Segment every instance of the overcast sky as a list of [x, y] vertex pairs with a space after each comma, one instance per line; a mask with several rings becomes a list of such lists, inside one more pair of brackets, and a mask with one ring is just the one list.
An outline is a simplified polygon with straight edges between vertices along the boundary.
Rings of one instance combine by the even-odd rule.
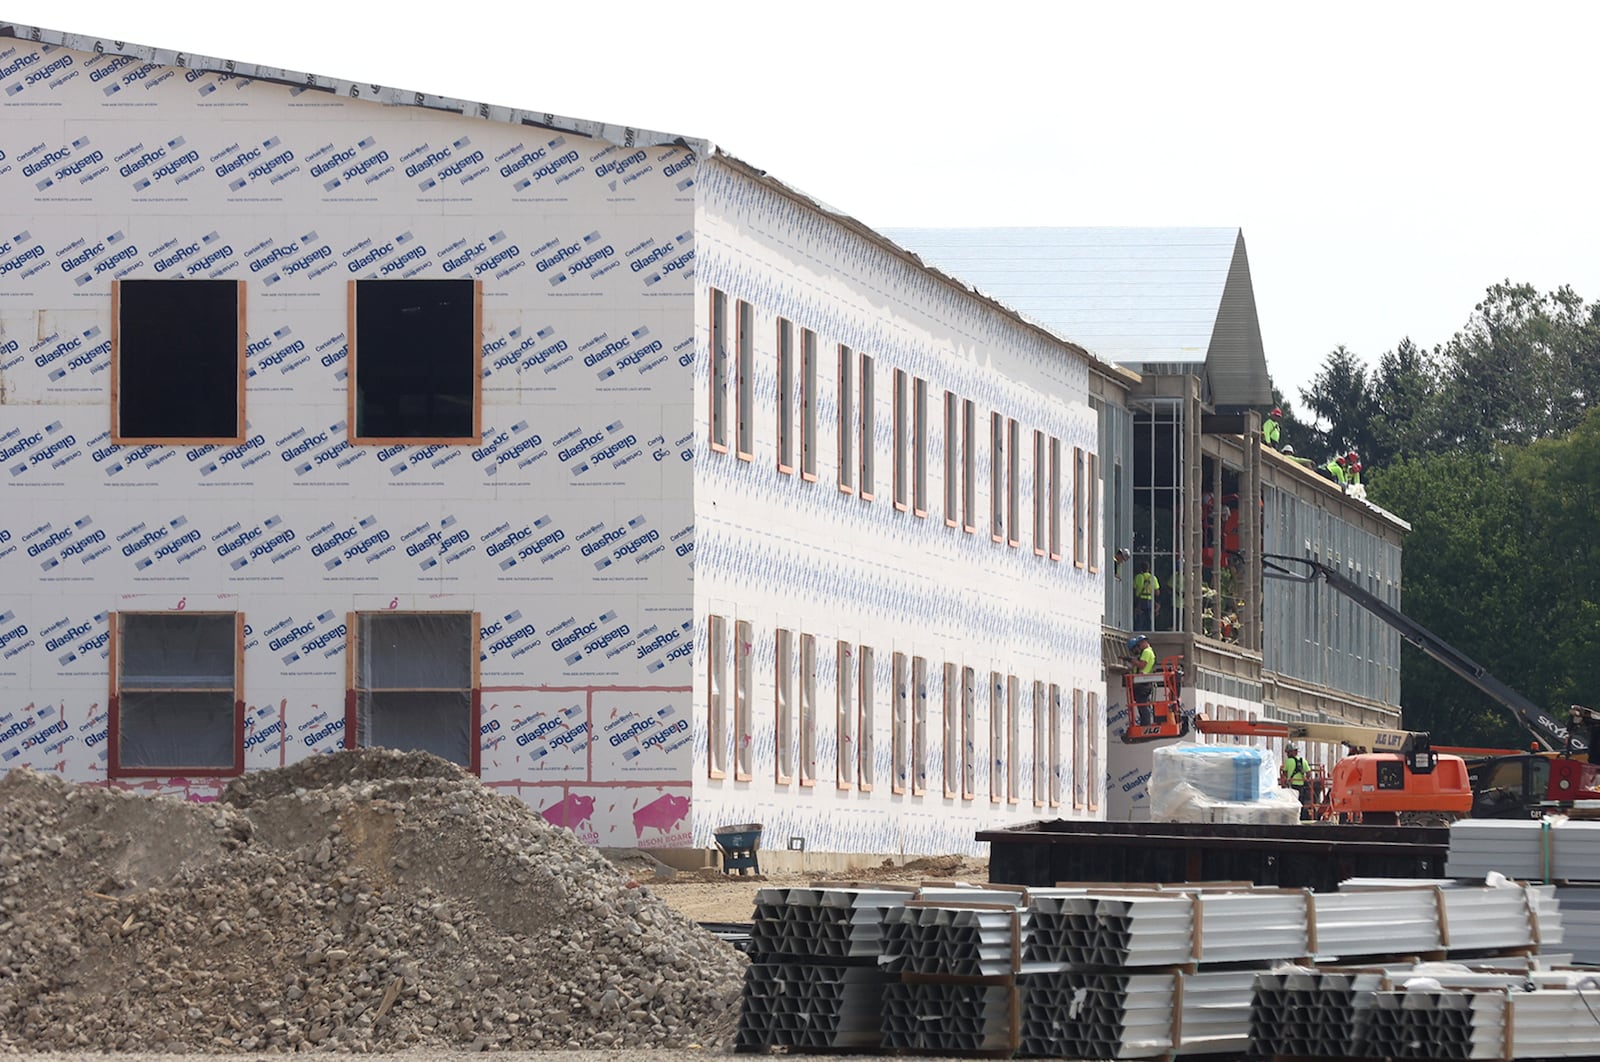
[[1458, 330], [1489, 283], [1508, 278], [1600, 299], [1600, 216], [1595, 189], [1595, 42], [1600, 39], [1600, 3], [1044, 3], [728, 2], [398, 3], [289, 0], [234, 5], [195, 0], [0, 0], [0, 19], [356, 80], [701, 137], [874, 227], [1017, 225], [1240, 225], [1245, 232], [1270, 371], [1292, 401], [1339, 342], [1371, 361], [1406, 335], [1429, 347]]

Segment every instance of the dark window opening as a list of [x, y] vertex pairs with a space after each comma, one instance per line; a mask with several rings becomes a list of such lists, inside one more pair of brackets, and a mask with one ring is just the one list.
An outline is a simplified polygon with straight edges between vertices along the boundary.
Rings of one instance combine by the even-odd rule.
[[238, 282], [225, 280], [128, 280], [116, 284], [117, 340], [115, 346], [115, 442], [162, 441], [241, 441], [243, 437], [242, 399], [244, 374], [242, 288]]
[[479, 441], [480, 343], [476, 283], [471, 280], [366, 280], [355, 282], [355, 333], [353, 371], [355, 437], [365, 441]]

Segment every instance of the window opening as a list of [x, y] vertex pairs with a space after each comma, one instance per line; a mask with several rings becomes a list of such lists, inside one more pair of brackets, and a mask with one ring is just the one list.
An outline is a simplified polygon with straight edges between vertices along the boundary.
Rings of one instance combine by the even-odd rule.
[[860, 760], [858, 768], [858, 787], [862, 792], [871, 791], [875, 784], [875, 678], [874, 652], [871, 647], [863, 645], [859, 651], [859, 722], [857, 730], [857, 741], [860, 752]]
[[737, 327], [738, 449], [737, 456], [742, 460], [751, 460], [753, 456], [754, 412], [753, 394], [754, 390], [754, 322], [752, 306], [743, 300], [737, 300]]
[[892, 655], [891, 673], [894, 703], [892, 709], [892, 770], [891, 791], [898, 794], [906, 792], [909, 787], [910, 753], [910, 711], [909, 670], [907, 658], [904, 653], [896, 651]]
[[853, 406], [854, 398], [854, 355], [848, 346], [840, 345], [838, 349], [838, 379], [839, 487], [841, 491], [851, 494], [854, 490], [854, 448], [855, 419]]
[[815, 481], [817, 477], [817, 410], [818, 404], [817, 341], [815, 333], [808, 329], [803, 329], [801, 335], [801, 358], [800, 377], [802, 418], [800, 438], [801, 450], [801, 462], [800, 469], [803, 480]]
[[860, 498], [870, 501], [875, 499], [875, 379], [874, 360], [870, 355], [862, 354], [860, 358]]
[[1072, 740], [1073, 762], [1073, 809], [1083, 809], [1086, 804], [1087, 754], [1086, 732], [1087, 722], [1083, 690], [1073, 689], [1073, 733]]
[[955, 394], [947, 390], [944, 395], [944, 519], [947, 526], [959, 526], [960, 467], [959, 430], [959, 408]]
[[753, 777], [754, 702], [753, 693], [753, 626], [747, 621], [736, 621], [734, 642], [735, 692], [734, 714], [735, 718], [735, 780], [748, 781]]
[[1061, 444], [1059, 438], [1051, 437], [1049, 445], [1048, 548], [1051, 559], [1060, 560], [1062, 556], [1061, 547]]
[[1021, 793], [1020, 783], [1021, 751], [1020, 725], [1021, 721], [1020, 687], [1018, 677], [1010, 674], [1007, 678], [1007, 794], [1009, 803], [1018, 803]]
[[855, 735], [855, 707], [856, 685], [854, 652], [851, 644], [840, 641], [837, 646], [836, 670], [837, 710], [836, 728], [837, 738], [837, 753], [836, 772], [838, 788], [849, 789], [854, 783], [858, 756]]
[[955, 663], [945, 662], [943, 672], [943, 795], [947, 798], [954, 798], [959, 794], [961, 783], [961, 723], [960, 719], [961, 703], [959, 688], [959, 669]]
[[1004, 460], [1004, 419], [999, 412], [991, 412], [991, 466], [990, 471], [991, 537], [994, 542], [1004, 542], [1005, 465]]
[[962, 799], [970, 801], [976, 798], [978, 761], [976, 754], [976, 744], [978, 733], [976, 721], [977, 699], [975, 669], [967, 667], [962, 669], [961, 688], [961, 713], [960, 762]]
[[350, 363], [351, 440], [360, 443], [475, 443], [481, 440], [481, 287], [474, 280], [352, 280]]
[[1033, 512], [1033, 550], [1036, 555], [1045, 556], [1048, 548], [1048, 529], [1046, 524], [1048, 491], [1046, 482], [1047, 466], [1044, 433], [1035, 429], [1033, 433], [1033, 479], [1032, 490]]
[[244, 284], [227, 280], [130, 280], [113, 282], [113, 340], [112, 347], [113, 443], [237, 443], [245, 440], [246, 347]]
[[913, 795], [924, 795], [927, 782], [926, 776], [928, 753], [928, 715], [927, 660], [920, 656], [914, 656], [912, 662], [911, 684], [912, 688], [911, 750], [911, 782]]
[[961, 445], [963, 469], [962, 523], [965, 532], [972, 533], [977, 530], [977, 475], [975, 441], [976, 437], [976, 420], [975, 403], [971, 400], [963, 400]]
[[793, 325], [786, 319], [781, 317], [777, 319], [776, 352], [777, 383], [778, 387], [777, 404], [777, 467], [780, 472], [788, 474], [794, 471], [794, 420], [795, 412], [793, 348]]
[[912, 504], [915, 515], [926, 518], [928, 511], [928, 404], [927, 381], [917, 377], [913, 383], [912, 417], [913, 421], [912, 440]]
[[1001, 673], [991, 670], [990, 677], [989, 718], [991, 743], [990, 797], [992, 804], [1004, 801], [1007, 777], [1006, 764], [1005, 688]]
[[1051, 807], [1059, 807], [1062, 801], [1061, 781], [1062, 775], [1061, 748], [1061, 691], [1059, 685], [1052, 683], [1049, 687], [1048, 725], [1049, 801]]
[[708, 691], [708, 769], [710, 778], [719, 779], [726, 777], [729, 738], [729, 726], [727, 701], [726, 646], [725, 619], [719, 615], [711, 615], [708, 619], [707, 643]]
[[892, 377], [893, 446], [892, 475], [893, 506], [899, 511], [909, 510], [909, 465], [907, 458], [910, 431], [908, 378], [903, 369], [895, 368]]
[[808, 787], [816, 783], [816, 693], [817, 661], [814, 635], [802, 634], [800, 638], [800, 706], [799, 729], [799, 767], [800, 785]]
[[709, 381], [709, 443], [714, 451], [726, 453], [728, 449], [727, 422], [728, 356], [726, 330], [726, 295], [714, 287], [710, 290], [709, 351], [710, 368]]

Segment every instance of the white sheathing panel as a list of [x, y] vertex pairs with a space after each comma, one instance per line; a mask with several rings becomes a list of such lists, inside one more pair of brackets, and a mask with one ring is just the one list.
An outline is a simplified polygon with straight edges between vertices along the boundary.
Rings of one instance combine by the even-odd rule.
[[[625, 148], [561, 132], [15, 40], [0, 42], [0, 606], [0, 768], [33, 765], [92, 782], [105, 776], [108, 613], [120, 609], [240, 609], [245, 615], [246, 765], [257, 769], [333, 748], [343, 742], [346, 613], [382, 609], [457, 609], [481, 612], [482, 776], [603, 844], [687, 842], [690, 734], [648, 742], [690, 717], [692, 434], [694, 156], [678, 147]], [[112, 278], [227, 277], [245, 281], [249, 345], [248, 442], [239, 447], [113, 447], [108, 438]], [[357, 277], [479, 277], [483, 289], [482, 446], [347, 446], [347, 282]], [[159, 778], [140, 783], [208, 798], [221, 781]]]
[[[751, 731], [730, 738], [753, 747], [751, 778], [709, 778], [704, 742], [696, 743], [695, 841], [707, 845], [717, 824], [763, 822], [768, 848], [802, 836], [807, 849], [864, 852], [972, 852], [976, 829], [1058, 815], [1100, 817], [1105, 806], [1073, 808], [1071, 778], [1063, 807], [1035, 806], [1033, 776], [1052, 767], [1034, 760], [1034, 682], [1062, 687], [1061, 758], [1069, 771], [1073, 760], [1072, 690], [1103, 690], [1100, 662], [1101, 580], [1072, 564], [1072, 453], [1096, 447], [1096, 417], [1087, 403], [1088, 369], [1082, 357], [947, 285], [836, 222], [721, 163], [702, 172], [697, 227], [696, 495], [696, 626], [714, 613], [751, 624], [754, 687]], [[712, 451], [707, 444], [710, 376], [706, 352], [712, 287], [727, 292], [731, 324], [738, 299], [754, 307], [754, 458]], [[817, 638], [817, 784], [777, 783], [774, 633], [780, 627]], [[818, 479], [812, 483], [777, 470], [776, 320], [818, 332]], [[876, 500], [839, 491], [838, 345], [875, 358]], [[893, 506], [894, 369], [928, 380], [928, 516]], [[872, 740], [875, 785], [838, 784], [836, 646], [872, 647], [873, 732], [846, 736], [859, 749]], [[969, 534], [944, 523], [944, 390], [976, 403], [977, 531]], [[976, 716], [967, 750], [975, 765], [974, 798], [943, 796], [945, 662], [975, 669]], [[996, 410], [1019, 422], [1021, 443], [1019, 547], [990, 540], [989, 415]], [[925, 688], [907, 692], [927, 703], [926, 761], [912, 768], [927, 784], [899, 786], [893, 775], [894, 653], [927, 660]], [[1032, 432], [1037, 428], [1061, 440], [1063, 562], [1034, 554]], [[990, 747], [991, 673], [1017, 680], [1016, 799], [991, 800], [996, 773], [1005, 782], [1009, 764]], [[701, 656], [695, 664], [696, 703], [703, 705], [709, 662]], [[1105, 739], [1102, 721], [1092, 773], [1100, 796]], [[854, 381], [859, 441], [860, 378]]]

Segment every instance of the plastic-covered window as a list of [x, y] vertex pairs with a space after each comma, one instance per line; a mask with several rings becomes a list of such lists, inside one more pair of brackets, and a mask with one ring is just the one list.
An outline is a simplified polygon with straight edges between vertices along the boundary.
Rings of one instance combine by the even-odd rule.
[[239, 622], [237, 613], [118, 613], [115, 672], [117, 737], [112, 773], [134, 770], [200, 770], [221, 774], [242, 768], [242, 756], [238, 692]]
[[354, 673], [357, 746], [429, 751], [462, 767], [472, 768], [473, 723], [474, 621], [473, 613], [384, 613], [359, 614]]

